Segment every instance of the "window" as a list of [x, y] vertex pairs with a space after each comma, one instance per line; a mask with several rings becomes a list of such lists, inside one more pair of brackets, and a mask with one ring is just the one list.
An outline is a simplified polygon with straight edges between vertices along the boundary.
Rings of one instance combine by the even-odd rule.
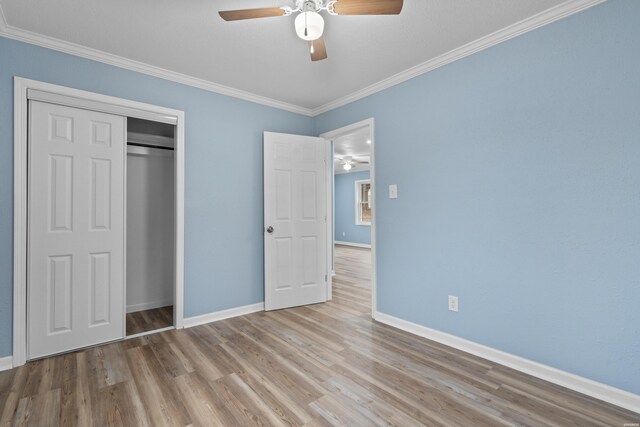
[[355, 181], [355, 190], [356, 198], [355, 196], [356, 212], [356, 225], [371, 225], [371, 187], [370, 180], [362, 180], [358, 181]]

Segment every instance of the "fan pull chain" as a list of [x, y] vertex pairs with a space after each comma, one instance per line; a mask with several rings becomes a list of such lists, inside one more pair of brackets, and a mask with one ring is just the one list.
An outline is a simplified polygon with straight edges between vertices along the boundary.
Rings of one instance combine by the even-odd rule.
[[307, 14], [305, 11], [305, 29], [304, 33], [305, 37], [308, 36], [307, 27]]

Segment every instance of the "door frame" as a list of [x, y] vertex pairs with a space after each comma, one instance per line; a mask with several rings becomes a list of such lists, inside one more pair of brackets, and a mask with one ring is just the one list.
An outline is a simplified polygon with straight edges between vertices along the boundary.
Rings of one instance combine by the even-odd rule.
[[[15, 76], [14, 81], [14, 202], [13, 221], [14, 225], [13, 244], [13, 350], [12, 363], [14, 367], [25, 365], [27, 358], [27, 268], [28, 242], [27, 238], [28, 224], [27, 184], [28, 176], [28, 108], [29, 92], [33, 93], [32, 98], [74, 107], [173, 124], [176, 126], [174, 154], [175, 170], [175, 231], [174, 328], [179, 329], [184, 327], [184, 119], [184, 112], [177, 110], [76, 89], [19, 77]], [[126, 314], [126, 288], [122, 306]]]
[[[327, 241], [332, 243], [328, 246], [328, 264], [327, 268], [329, 272], [333, 272], [333, 255], [335, 243], [334, 234], [334, 181], [333, 160], [334, 156], [333, 147], [333, 140], [339, 137], [353, 132], [368, 126], [369, 132], [369, 137], [371, 141], [370, 154], [370, 179], [372, 191], [371, 204], [372, 217], [371, 226], [371, 263], [372, 267], [371, 284], [371, 314], [374, 319], [377, 311], [377, 297], [376, 293], [377, 285], [376, 251], [376, 198], [375, 169], [375, 136], [374, 127], [375, 123], [374, 118], [369, 118], [319, 135], [329, 142], [328, 147], [329, 153], [328, 172], [327, 192], [328, 196], [327, 211]], [[332, 296], [332, 280], [331, 273], [327, 284], [327, 292], [329, 301]]]

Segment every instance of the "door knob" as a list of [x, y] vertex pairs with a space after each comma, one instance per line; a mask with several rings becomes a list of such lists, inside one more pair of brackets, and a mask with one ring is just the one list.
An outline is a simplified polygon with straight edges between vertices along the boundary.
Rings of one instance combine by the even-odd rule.
[[269, 233], [271, 233], [275, 230], [274, 229], [272, 226], [268, 226], [270, 227], [267, 227], [266, 231]]

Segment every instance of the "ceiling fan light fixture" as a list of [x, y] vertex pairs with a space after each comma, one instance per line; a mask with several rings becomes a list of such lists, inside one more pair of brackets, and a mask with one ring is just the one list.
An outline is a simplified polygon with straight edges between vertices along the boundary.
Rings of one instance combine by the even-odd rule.
[[324, 20], [319, 13], [311, 11], [303, 12], [298, 15], [295, 20], [295, 29], [297, 36], [306, 41], [312, 41], [321, 37], [324, 29]]
[[352, 165], [350, 163], [346, 163], [343, 165], [343, 169], [347, 171], [348, 171], [352, 169]]

